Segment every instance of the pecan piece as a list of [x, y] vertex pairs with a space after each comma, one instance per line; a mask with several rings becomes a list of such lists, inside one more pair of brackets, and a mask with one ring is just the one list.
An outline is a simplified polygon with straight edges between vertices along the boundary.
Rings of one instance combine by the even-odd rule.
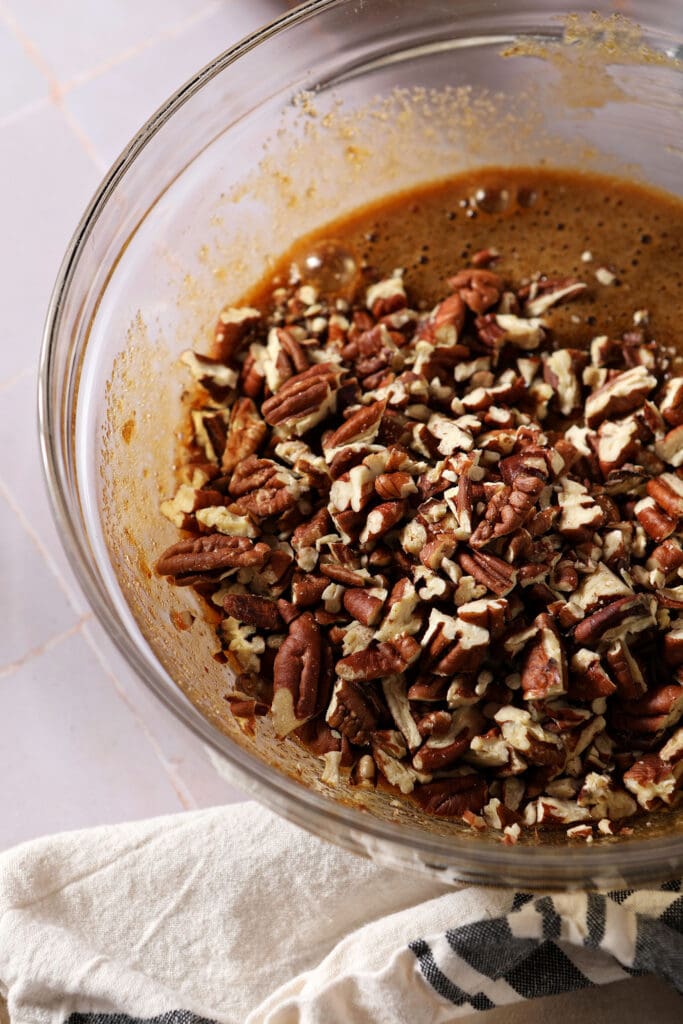
[[535, 638], [527, 649], [522, 670], [522, 686], [526, 700], [540, 700], [551, 699], [567, 692], [567, 666], [566, 657], [560, 635], [551, 617], [545, 612], [536, 617], [534, 625], [539, 631], [539, 635]]
[[517, 580], [517, 572], [509, 563], [493, 555], [483, 552], [474, 551], [470, 553], [464, 551], [458, 555], [457, 562], [465, 572], [474, 577], [475, 580], [500, 597], [506, 595], [515, 587]]
[[466, 269], [459, 272], [447, 281], [449, 286], [475, 314], [480, 315], [499, 302], [504, 287], [502, 279], [496, 274], [488, 270], [480, 269]]
[[345, 445], [362, 443], [371, 444], [376, 438], [386, 406], [386, 401], [376, 401], [370, 405], [362, 407], [356, 410], [346, 419], [344, 423], [325, 439], [325, 447], [328, 451]]
[[257, 309], [249, 307], [230, 307], [222, 311], [215, 329], [214, 338], [214, 354], [223, 364], [231, 364], [238, 351], [251, 331], [261, 320], [261, 314]]
[[374, 484], [377, 494], [383, 499], [389, 501], [403, 500], [413, 493], [417, 493], [417, 487], [409, 473], [400, 471], [389, 473], [382, 473], [375, 480]]
[[475, 773], [471, 773], [417, 786], [414, 791], [415, 800], [424, 811], [439, 817], [462, 817], [466, 812], [477, 813], [484, 807], [488, 797], [488, 787], [485, 779]]
[[375, 626], [379, 620], [384, 606], [384, 600], [366, 589], [354, 588], [345, 591], [343, 598], [344, 607], [354, 619], [367, 626]]
[[683, 516], [683, 480], [680, 476], [670, 473], [665, 473], [654, 479], [649, 480], [647, 484], [647, 492], [668, 515], [677, 520]]
[[222, 470], [227, 474], [231, 473], [239, 463], [257, 452], [265, 438], [267, 431], [266, 425], [259, 415], [254, 403], [248, 396], [237, 399], [231, 411], [226, 442], [222, 457]]
[[421, 647], [412, 637], [402, 636], [395, 640], [382, 642], [365, 650], [357, 651], [338, 661], [335, 667], [337, 674], [341, 679], [369, 681], [391, 675], [402, 673], [421, 654]]
[[652, 497], [648, 496], [637, 502], [634, 508], [634, 513], [638, 521], [649, 536], [658, 543], [664, 542], [675, 530], [677, 522], [664, 512]]
[[492, 498], [486, 510], [484, 519], [478, 525], [470, 539], [471, 547], [482, 547], [491, 541], [514, 532], [521, 527], [534, 511], [536, 503], [545, 485], [545, 481], [532, 473], [521, 472], [516, 477], [511, 487], [506, 486]]
[[639, 632], [655, 624], [655, 619], [652, 606], [642, 594], [616, 600], [595, 612], [576, 626], [574, 634], [575, 641], [580, 644], [589, 646], [618, 639], [629, 633]]
[[159, 559], [156, 566], [157, 572], [162, 575], [180, 576], [236, 567], [254, 567], [259, 568], [265, 565], [271, 553], [269, 548], [265, 543], [253, 541], [245, 537], [228, 536], [215, 533], [176, 543], [168, 548]]
[[352, 743], [362, 746], [369, 744], [372, 732], [376, 730], [384, 710], [380, 701], [372, 688], [349, 679], [336, 681], [326, 719], [329, 725], [343, 734]]
[[677, 781], [670, 764], [662, 759], [656, 754], [646, 754], [632, 765], [630, 769], [624, 773], [623, 780], [626, 787], [636, 798], [641, 807], [649, 811], [662, 802], [667, 804], [671, 803], [677, 785]]
[[544, 278], [534, 281], [528, 286], [518, 292], [519, 299], [524, 301], [524, 314], [528, 317], [538, 317], [543, 315], [553, 306], [565, 301], [569, 301], [585, 291], [588, 285], [574, 278], [569, 277], [552, 279]]
[[632, 700], [640, 697], [647, 691], [647, 685], [641, 667], [631, 653], [627, 642], [622, 639], [615, 642], [607, 651], [605, 657], [611, 669], [613, 677], [621, 697], [626, 700]]
[[337, 364], [328, 362], [316, 365], [303, 372], [289, 378], [278, 391], [263, 403], [262, 410], [264, 418], [269, 425], [280, 427], [291, 432], [300, 437], [313, 427], [323, 421], [336, 407], [337, 390], [344, 371]]
[[369, 512], [365, 521], [365, 525], [360, 534], [359, 539], [361, 545], [366, 545], [380, 539], [397, 525], [404, 516], [407, 510], [406, 502], [402, 501], [385, 502], [378, 505]]
[[647, 396], [657, 386], [657, 381], [644, 366], [639, 365], [617, 375], [588, 396], [585, 405], [585, 420], [588, 427], [595, 428], [605, 419], [616, 419], [642, 406]]
[[659, 410], [668, 424], [674, 427], [679, 426], [683, 424], [683, 377], [676, 377], [670, 379], [665, 385], [659, 398], [658, 403]]
[[258, 518], [265, 518], [281, 514], [287, 510], [296, 506], [301, 490], [300, 482], [285, 468], [268, 459], [260, 459], [254, 454], [237, 464], [230, 482], [229, 492], [238, 499], [233, 506], [234, 511]]
[[580, 648], [572, 657], [569, 690], [569, 696], [573, 699], [587, 702], [609, 696], [617, 690], [616, 685], [604, 669], [598, 654], [586, 648]]
[[305, 612], [290, 623], [288, 634], [278, 651], [274, 661], [273, 697], [271, 712], [276, 734], [280, 737], [286, 736], [320, 711], [327, 701], [332, 675], [332, 661], [329, 647], [311, 613]]
[[247, 594], [231, 593], [223, 598], [223, 607], [226, 613], [240, 622], [253, 625], [262, 630], [275, 631], [282, 627], [283, 622], [276, 603], [272, 600]]

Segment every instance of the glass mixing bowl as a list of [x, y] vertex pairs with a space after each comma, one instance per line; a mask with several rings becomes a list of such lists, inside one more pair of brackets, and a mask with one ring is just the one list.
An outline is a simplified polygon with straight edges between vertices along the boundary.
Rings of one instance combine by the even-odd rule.
[[41, 360], [40, 431], [54, 511], [71, 562], [95, 611], [142, 681], [230, 765], [240, 786], [272, 809], [325, 838], [390, 865], [458, 881], [536, 887], [617, 887], [666, 878], [683, 869], [683, 817], [680, 811], [639, 824], [629, 839], [607, 838], [591, 846], [567, 844], [563, 833], [524, 837], [515, 848], [451, 822], [435, 820], [383, 793], [320, 784], [321, 762], [292, 743], [276, 741], [269, 720], [260, 720], [254, 736], [240, 730], [227, 707], [227, 669], [212, 658], [216, 640], [189, 593], [157, 578], [150, 566], [177, 534], [158, 512], [159, 501], [173, 492], [180, 399], [186, 378], [177, 353], [208, 338], [218, 311], [257, 281], [294, 239], [355, 207], [397, 190], [482, 164], [552, 164], [613, 171], [675, 191], [681, 190], [681, 73], [677, 2], [615, 4], [643, 26], [589, 16], [594, 2], [574, 4], [581, 17], [567, 20], [561, 3], [483, 0], [318, 0], [303, 5], [221, 55], [177, 92], [143, 127], [106, 176], [69, 245], [50, 305]]

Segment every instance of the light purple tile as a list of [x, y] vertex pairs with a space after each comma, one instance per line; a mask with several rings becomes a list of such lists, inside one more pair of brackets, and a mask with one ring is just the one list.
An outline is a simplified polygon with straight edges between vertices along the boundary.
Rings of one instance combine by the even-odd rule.
[[182, 810], [182, 804], [137, 720], [116, 692], [84, 638], [76, 633], [0, 680], [3, 738], [0, 747], [0, 772], [6, 797], [0, 819], [0, 848], [49, 832], [148, 817]]
[[192, 18], [210, 4], [209, 0], [195, 5], [187, 0], [96, 0], [60, 0], [59, 5], [46, 5], [44, 0], [7, 0], [7, 8], [18, 28], [31, 42], [47, 62], [58, 81], [63, 84], [75, 76], [88, 71], [115, 57], [122, 56], [128, 51]]
[[99, 173], [68, 125], [61, 111], [49, 104], [0, 128], [0, 223], [3, 229], [0, 268], [2, 275], [2, 327], [0, 337], [0, 384], [11, 379], [22, 370], [36, 365], [48, 301], [65, 248], [96, 185]]
[[90, 609], [76, 581], [53, 519], [49, 504], [42, 470], [36, 411], [37, 373], [33, 368], [0, 389], [0, 480], [8, 492], [8, 498], [20, 516], [36, 545], [42, 552], [47, 564], [61, 583], [64, 591], [77, 614], [82, 615]]
[[2, 560], [0, 598], [0, 675], [6, 667], [18, 661], [53, 637], [62, 633], [76, 624], [77, 616], [41, 554], [34, 544], [0, 490], [0, 536], [2, 540]]
[[196, 807], [205, 807], [239, 801], [250, 798], [219, 774], [203, 743], [153, 695], [136, 675], [97, 622], [93, 620], [84, 627], [84, 634], [89, 637], [94, 647], [145, 726], [170, 774], [174, 779], [179, 791], [190, 804]]
[[6, 23], [0, 19], [0, 67], [2, 71], [0, 82], [0, 120], [13, 113], [28, 104], [46, 97], [48, 92], [48, 81], [29, 58], [17, 37]]
[[113, 66], [96, 77], [83, 83], [68, 91], [65, 102], [92, 141], [106, 164], [111, 163], [138, 129], [170, 95], [198, 70], [229, 46], [282, 12], [285, 5], [273, 0], [251, 0], [249, 4], [227, 0], [212, 7], [203, 18], [199, 18], [180, 32], [160, 39], [125, 62]]

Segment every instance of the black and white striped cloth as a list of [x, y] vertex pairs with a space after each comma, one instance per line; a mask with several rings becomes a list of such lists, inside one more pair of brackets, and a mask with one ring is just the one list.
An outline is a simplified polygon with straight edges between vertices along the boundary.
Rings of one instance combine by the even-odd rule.
[[383, 1024], [447, 1024], [459, 1018], [485, 1017], [488, 1009], [650, 973], [672, 984], [673, 1020], [682, 1019], [683, 959], [683, 896], [679, 881], [657, 889], [599, 894], [524, 894], [471, 886], [458, 890], [422, 877], [388, 869], [324, 843], [250, 802], [165, 818], [48, 837], [0, 854], [0, 1020], [4, 996], [12, 1024]]
[[534, 896], [528, 893], [515, 893], [508, 914], [454, 928], [431, 940], [418, 939], [409, 943], [425, 978], [440, 996], [458, 1007], [482, 1011], [516, 1001], [563, 993], [636, 975], [653, 974], [671, 983], [683, 994], [683, 899], [680, 880], [665, 883], [659, 891], [625, 890], [606, 893]]

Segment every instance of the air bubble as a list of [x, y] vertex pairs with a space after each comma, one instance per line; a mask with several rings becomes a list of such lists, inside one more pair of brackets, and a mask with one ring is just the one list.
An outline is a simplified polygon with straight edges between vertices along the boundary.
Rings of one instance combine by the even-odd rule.
[[356, 257], [347, 247], [337, 240], [327, 240], [318, 243], [300, 259], [296, 261], [293, 268], [303, 284], [313, 285], [322, 296], [344, 296], [351, 297], [359, 282], [360, 270]]
[[478, 209], [485, 213], [500, 213], [505, 211], [508, 207], [510, 198], [509, 193], [506, 189], [495, 189], [479, 188], [475, 194], [474, 201]]
[[536, 203], [538, 196], [537, 194], [532, 188], [522, 187], [517, 190], [517, 202], [520, 207], [525, 208], [530, 208]]

